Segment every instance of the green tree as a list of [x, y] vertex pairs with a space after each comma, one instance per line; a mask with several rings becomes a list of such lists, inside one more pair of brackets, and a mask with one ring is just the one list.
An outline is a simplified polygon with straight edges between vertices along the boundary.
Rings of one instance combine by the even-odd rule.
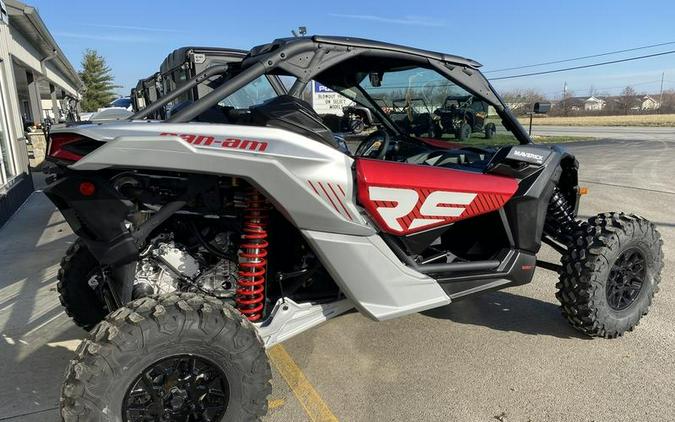
[[115, 99], [114, 89], [121, 86], [115, 85], [111, 70], [107, 65], [104, 58], [98, 54], [95, 50], [87, 49], [84, 53], [81, 64], [82, 70], [78, 73], [84, 84], [84, 91], [82, 99], [80, 103], [83, 111], [95, 111], [99, 108], [105, 106]]

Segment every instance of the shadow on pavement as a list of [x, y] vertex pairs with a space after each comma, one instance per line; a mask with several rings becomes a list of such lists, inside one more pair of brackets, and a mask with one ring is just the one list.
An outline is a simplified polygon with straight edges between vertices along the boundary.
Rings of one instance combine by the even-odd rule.
[[562, 338], [569, 338], [590, 339], [572, 328], [562, 316], [557, 305], [532, 298], [517, 295], [503, 291], [499, 291], [476, 296], [455, 302], [449, 305], [420, 313], [433, 318], [449, 320], [457, 323], [481, 326], [500, 331], [515, 332], [531, 335], [544, 335]]
[[80, 328], [74, 326], [62, 310], [56, 290], [56, 279], [59, 261], [73, 237], [63, 219], [42, 193], [34, 193], [20, 210], [0, 231], [0, 375], [0, 420], [55, 420], [46, 413], [53, 413], [58, 405], [59, 391], [67, 364], [74, 355], [73, 351], [85, 334]]
[[[73, 326], [64, 314], [62, 317], [33, 333], [31, 341], [24, 338], [6, 338], [0, 339], [1, 345], [0, 357], [7, 366], [2, 370], [4, 381], [2, 398], [0, 400], [0, 407], [4, 418], [18, 417], [20, 421], [32, 413], [36, 417], [42, 412], [56, 409], [65, 371], [68, 363], [75, 355], [72, 349], [78, 345], [81, 339], [86, 334], [79, 328]], [[49, 339], [47, 344], [45, 337]]]

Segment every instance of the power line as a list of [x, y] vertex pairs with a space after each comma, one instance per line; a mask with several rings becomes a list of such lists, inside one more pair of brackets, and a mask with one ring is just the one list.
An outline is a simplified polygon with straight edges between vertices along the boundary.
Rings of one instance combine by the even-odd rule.
[[667, 42], [632, 48], [590, 55], [573, 58], [552, 61], [514, 67], [491, 70], [483, 72], [484, 74], [489, 73], [504, 72], [502, 71], [516, 70], [543, 66], [581, 60], [606, 56], [611, 55], [640, 50], [675, 44], [675, 40], [670, 42]]
[[627, 58], [603, 62], [591, 64], [552, 70], [505, 76], [490, 79], [491, 81], [517, 78], [549, 74], [575, 70], [595, 67], [619, 63], [649, 58], [671, 54], [675, 53], [675, 50], [672, 50], [663, 52], [646, 55]]
[[[593, 85], [594, 91], [608, 91], [617, 89], [621, 89], [626, 87], [626, 85], [619, 85], [615, 86], [596, 87]], [[631, 86], [641, 86], [645, 85], [658, 84], [661, 80], [654, 80], [650, 81], [646, 81], [628, 84]], [[558, 90], [545, 92], [540, 94], [546, 96], [560, 93], [559, 88]], [[590, 87], [585, 87], [575, 88], [571, 87], [569, 91], [575, 91], [580, 92]], [[663, 80], [666, 82], [673, 82], [671, 81]]]

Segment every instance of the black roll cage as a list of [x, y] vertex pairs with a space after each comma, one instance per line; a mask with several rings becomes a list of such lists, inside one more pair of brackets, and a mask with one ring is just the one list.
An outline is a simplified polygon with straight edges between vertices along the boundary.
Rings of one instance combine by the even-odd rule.
[[486, 101], [496, 109], [507, 129], [511, 130], [521, 144], [531, 143], [528, 134], [512, 114], [487, 80], [478, 69], [481, 65], [477, 62], [466, 58], [375, 41], [356, 38], [323, 36], [314, 36], [280, 39], [251, 49], [247, 57], [243, 60], [240, 72], [205, 96], [172, 116], [165, 122], [178, 123], [189, 122], [241, 88], [263, 75], [270, 74], [285, 74], [298, 78], [287, 93], [298, 98], [309, 82], [328, 69], [350, 58], [361, 56], [404, 60], [436, 71], [473, 94]]
[[[202, 47], [182, 47], [171, 52], [164, 60], [160, 66], [160, 71], [146, 78], [139, 81], [136, 88], [132, 89], [132, 101], [136, 102], [139, 86], [143, 90], [164, 80], [171, 78], [176, 71], [186, 68], [191, 62], [190, 55], [195, 54], [205, 54], [205, 61], [200, 63], [202, 70], [174, 89], [165, 94], [166, 90], [161, 88], [161, 94], [152, 103], [137, 111], [126, 120], [136, 120], [150, 117], [163, 119], [163, 114], [158, 117], [157, 113], [170, 102], [191, 91], [196, 89], [207, 80], [220, 76], [236, 73], [242, 61], [247, 55], [248, 51], [228, 48]], [[265, 77], [277, 95], [284, 95], [287, 90], [278, 76], [269, 74]]]

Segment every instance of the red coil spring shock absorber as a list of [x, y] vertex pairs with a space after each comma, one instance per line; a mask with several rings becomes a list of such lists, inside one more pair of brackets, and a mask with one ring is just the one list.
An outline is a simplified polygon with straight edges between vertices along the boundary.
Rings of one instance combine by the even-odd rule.
[[249, 321], [257, 321], [262, 317], [265, 299], [266, 267], [266, 261], [268, 242], [266, 228], [268, 220], [268, 207], [265, 198], [256, 190], [252, 188], [247, 194], [246, 201], [246, 210], [244, 215], [242, 241], [240, 246], [238, 279], [235, 300], [238, 309]]

